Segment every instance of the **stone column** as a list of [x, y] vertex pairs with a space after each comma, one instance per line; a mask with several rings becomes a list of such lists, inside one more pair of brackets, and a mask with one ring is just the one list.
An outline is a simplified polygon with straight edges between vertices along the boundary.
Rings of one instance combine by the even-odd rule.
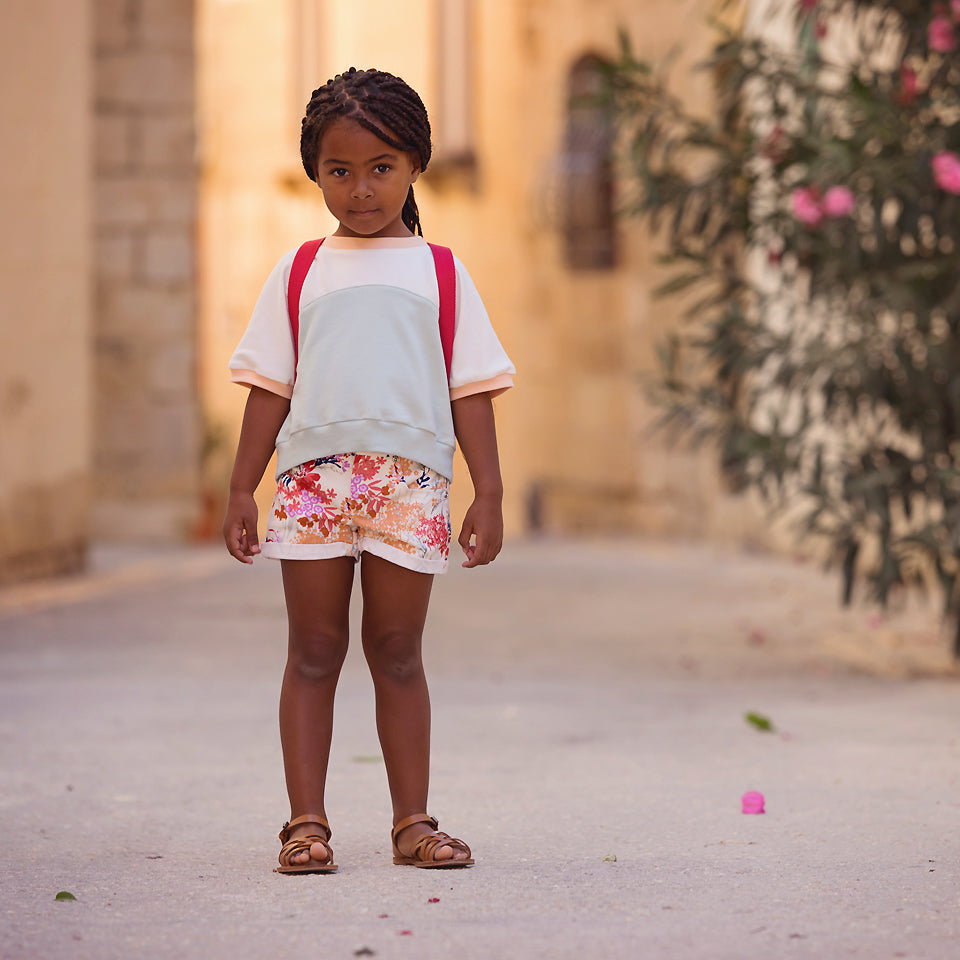
[[96, 536], [109, 539], [179, 539], [190, 533], [197, 509], [201, 436], [196, 366], [196, 236], [198, 176], [195, 128], [194, 0], [95, 0], [95, 258], [94, 515]]

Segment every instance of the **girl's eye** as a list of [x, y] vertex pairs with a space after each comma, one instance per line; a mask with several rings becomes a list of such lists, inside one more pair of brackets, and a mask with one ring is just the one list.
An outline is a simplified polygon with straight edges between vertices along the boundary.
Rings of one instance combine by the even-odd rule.
[[391, 168], [389, 164], [382, 163], [375, 166], [375, 171], [379, 174], [385, 174], [389, 172]]
[[340, 178], [347, 175], [346, 169], [342, 168], [335, 168], [330, 171], [331, 176], [336, 178]]

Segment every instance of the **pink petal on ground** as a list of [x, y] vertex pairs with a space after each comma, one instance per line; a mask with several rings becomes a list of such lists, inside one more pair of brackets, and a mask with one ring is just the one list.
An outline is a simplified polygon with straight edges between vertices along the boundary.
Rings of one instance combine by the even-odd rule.
[[765, 799], [763, 794], [757, 791], [748, 791], [741, 797], [742, 811], [745, 814], [761, 814], [765, 813]]
[[440, 902], [440, 898], [436, 897], [432, 898], [431, 898], [426, 902], [431, 903], [436, 903]]

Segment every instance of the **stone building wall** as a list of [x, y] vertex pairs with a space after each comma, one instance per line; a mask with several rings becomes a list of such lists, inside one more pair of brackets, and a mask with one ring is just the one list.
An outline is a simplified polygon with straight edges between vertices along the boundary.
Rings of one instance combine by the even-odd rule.
[[91, 458], [89, 341], [90, 337], [89, 229], [90, 225], [90, 117], [89, 12], [87, 2], [64, 4], [57, 0], [4, 0], [0, 33], [0, 257], [0, 584], [29, 577], [74, 571], [82, 565], [88, 540], [89, 475]]
[[98, 537], [176, 539], [187, 535], [196, 521], [202, 436], [196, 372], [197, 184], [193, 0], [94, 0], [95, 152], [94, 497], [94, 523]]

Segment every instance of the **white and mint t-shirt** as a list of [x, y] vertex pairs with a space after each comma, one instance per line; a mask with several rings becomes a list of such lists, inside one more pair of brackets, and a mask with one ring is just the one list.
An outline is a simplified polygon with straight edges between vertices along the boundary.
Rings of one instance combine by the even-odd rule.
[[307, 460], [346, 452], [367, 451], [399, 455], [422, 463], [450, 479], [455, 445], [450, 400], [484, 391], [496, 395], [512, 386], [515, 369], [496, 336], [478, 292], [464, 266], [455, 258], [457, 281], [457, 311], [449, 386], [439, 334], [439, 298], [434, 260], [428, 244], [421, 238], [345, 238], [330, 236], [321, 245], [304, 284], [300, 300], [299, 361], [296, 368], [286, 300], [287, 286], [295, 250], [288, 252], [274, 268], [263, 287], [246, 330], [229, 364], [233, 382], [262, 388], [291, 399], [291, 410], [277, 437], [277, 475]]

